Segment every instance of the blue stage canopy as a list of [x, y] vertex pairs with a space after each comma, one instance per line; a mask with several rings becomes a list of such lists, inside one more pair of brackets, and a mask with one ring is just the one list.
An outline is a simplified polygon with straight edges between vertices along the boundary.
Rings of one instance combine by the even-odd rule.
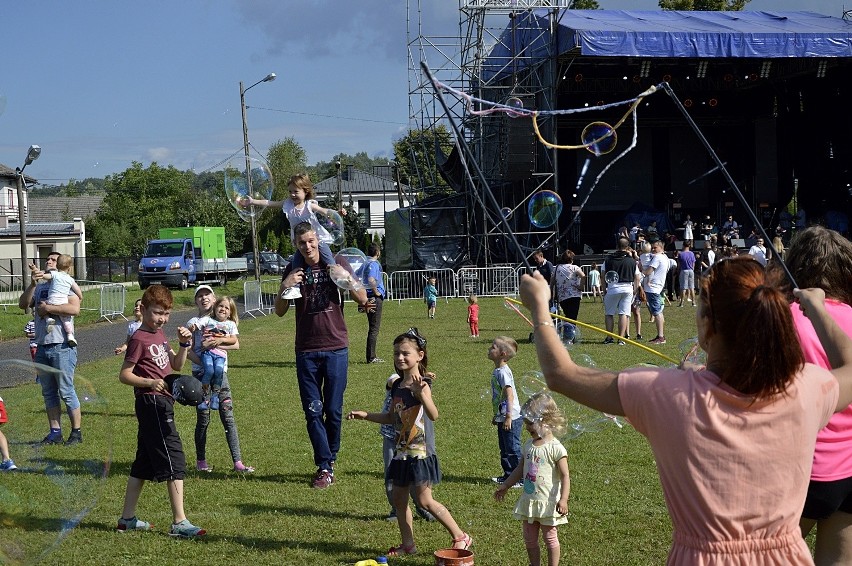
[[515, 23], [506, 28], [484, 63], [482, 76], [487, 80], [504, 76], [512, 69], [525, 67], [543, 59], [573, 51], [579, 56], [600, 57], [709, 58], [852, 57], [852, 23], [842, 19], [804, 11], [778, 12], [754, 11], [731, 11], [725, 12], [687, 11], [564, 10], [559, 13], [555, 42], [551, 41], [548, 10], [534, 10], [517, 14]]

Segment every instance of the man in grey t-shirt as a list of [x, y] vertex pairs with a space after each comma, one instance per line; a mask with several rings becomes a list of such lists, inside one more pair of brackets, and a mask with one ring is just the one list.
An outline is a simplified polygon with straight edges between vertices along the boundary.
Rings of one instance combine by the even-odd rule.
[[[69, 294], [67, 303], [63, 305], [53, 305], [46, 303], [51, 281], [42, 281], [44, 271], [31, 267], [31, 282], [19, 298], [19, 307], [24, 310], [32, 308], [34, 312], [35, 328], [37, 348], [34, 362], [55, 368], [55, 372], [37, 370], [50, 428], [48, 435], [42, 440], [42, 444], [59, 444], [63, 442], [60, 421], [61, 411], [60, 400], [65, 403], [71, 426], [71, 432], [64, 445], [74, 445], [82, 442], [80, 403], [74, 387], [74, 374], [77, 363], [77, 348], [68, 343], [67, 335], [61, 322], [57, 324], [55, 320], [62, 316], [75, 316], [79, 314], [80, 300], [74, 293]], [[50, 252], [46, 260], [46, 270], [55, 270], [59, 252]]]

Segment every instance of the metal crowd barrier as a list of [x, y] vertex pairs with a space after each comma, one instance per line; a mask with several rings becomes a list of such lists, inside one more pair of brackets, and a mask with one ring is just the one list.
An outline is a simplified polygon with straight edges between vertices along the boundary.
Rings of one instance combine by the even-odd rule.
[[119, 316], [126, 321], [127, 319], [123, 314], [125, 306], [126, 292], [125, 286], [121, 284], [105, 284], [100, 287], [100, 319], [105, 319], [112, 322], [112, 319]]
[[453, 297], [457, 297], [456, 276], [452, 269], [440, 269], [436, 270], [422, 270], [398, 271], [391, 273], [387, 285], [388, 299], [399, 301], [413, 299], [423, 299], [423, 289], [427, 283], [429, 277], [435, 276], [436, 280], [436, 286], [439, 298], [444, 297], [447, 301]]

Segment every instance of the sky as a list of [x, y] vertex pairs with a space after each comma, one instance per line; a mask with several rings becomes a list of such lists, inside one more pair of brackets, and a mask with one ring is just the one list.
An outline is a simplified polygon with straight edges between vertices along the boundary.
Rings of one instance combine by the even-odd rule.
[[[292, 136], [306, 151], [308, 165], [327, 160], [340, 153], [366, 152], [372, 157], [392, 157], [392, 143], [408, 130], [409, 103], [408, 38], [421, 25], [423, 36], [457, 36], [460, 31], [457, 0], [150, 0], [139, 2], [107, 0], [46, 0], [38, 2], [2, 2], [3, 44], [0, 61], [0, 163], [12, 168], [22, 166], [30, 144], [42, 146], [42, 156], [24, 171], [46, 186], [121, 172], [136, 162], [203, 171], [242, 151], [243, 143], [239, 84], [249, 87], [273, 71], [277, 80], [258, 84], [246, 92], [247, 120], [253, 157], [263, 156], [272, 144]], [[805, 10], [840, 17], [845, 0], [750, 0], [747, 10]], [[603, 9], [657, 10], [657, 0], [598, 0]]]

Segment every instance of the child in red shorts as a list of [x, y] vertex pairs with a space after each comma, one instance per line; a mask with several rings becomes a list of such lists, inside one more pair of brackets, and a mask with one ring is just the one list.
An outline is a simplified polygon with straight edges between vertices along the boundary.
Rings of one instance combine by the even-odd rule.
[[[9, 471], [16, 470], [17, 468], [10, 456], [7, 439], [1, 430], [0, 432], [0, 457], [2, 457], [2, 462], [0, 462], [0, 471]], [[8, 418], [4, 402], [2, 398], [0, 398], [0, 425], [5, 424], [8, 420]]]

